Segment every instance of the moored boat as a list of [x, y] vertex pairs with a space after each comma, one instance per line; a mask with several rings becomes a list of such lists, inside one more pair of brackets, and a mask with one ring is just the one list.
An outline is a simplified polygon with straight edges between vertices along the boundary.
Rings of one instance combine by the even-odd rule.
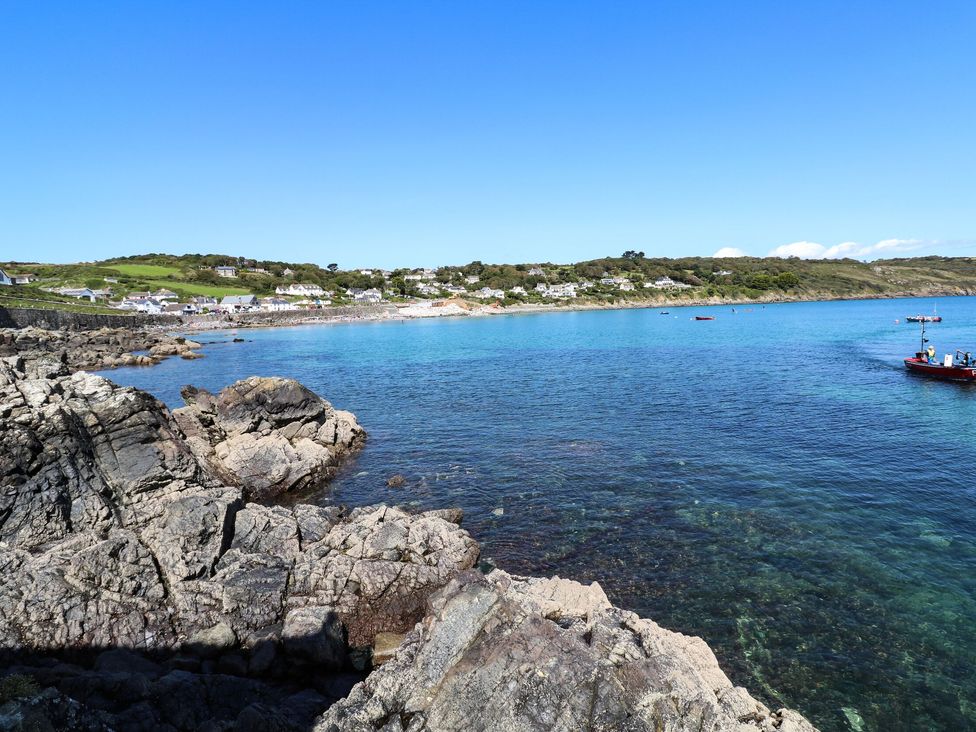
[[695, 320], [700, 321], [708, 321], [715, 320], [715, 318], [711, 316], [695, 316]]
[[924, 315], [916, 315], [914, 316], [909, 316], [904, 319], [908, 322], [942, 322], [942, 317], [935, 315], [930, 316]]
[[936, 360], [936, 352], [933, 346], [925, 347], [928, 340], [925, 336], [925, 320], [921, 320], [921, 348], [913, 357], [904, 359], [904, 364], [910, 372], [927, 377], [941, 380], [976, 383], [976, 361], [971, 352], [956, 350], [955, 355], [946, 354], [941, 363]]

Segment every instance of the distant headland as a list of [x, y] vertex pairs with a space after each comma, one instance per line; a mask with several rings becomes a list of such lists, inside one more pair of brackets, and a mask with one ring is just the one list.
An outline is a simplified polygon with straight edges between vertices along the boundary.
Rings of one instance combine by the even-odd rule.
[[290, 313], [286, 320], [317, 319], [356, 317], [360, 311], [348, 308], [366, 305], [381, 306], [370, 317], [420, 317], [563, 309], [619, 308], [757, 302], [960, 295], [976, 293], [976, 258], [931, 256], [866, 262], [850, 259], [813, 260], [794, 258], [659, 258], [628, 250], [621, 255], [569, 264], [540, 263], [488, 264], [478, 261], [458, 266], [390, 270], [375, 268], [340, 269], [337, 264], [293, 263], [216, 254], [190, 255], [146, 254], [87, 263], [55, 264], [16, 261], [0, 262], [0, 307], [105, 314], [169, 315], [202, 325], [244, 314]]

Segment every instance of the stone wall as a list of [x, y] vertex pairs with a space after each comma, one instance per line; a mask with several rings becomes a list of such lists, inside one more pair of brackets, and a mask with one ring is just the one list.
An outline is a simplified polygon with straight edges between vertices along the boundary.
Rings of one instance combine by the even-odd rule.
[[150, 325], [161, 325], [166, 326], [179, 324], [182, 319], [176, 316], [154, 316], [135, 314], [117, 314], [81, 313], [56, 310], [25, 308], [0, 308], [0, 327], [21, 328], [31, 326], [55, 330], [87, 330], [108, 327], [130, 327], [135, 328]]

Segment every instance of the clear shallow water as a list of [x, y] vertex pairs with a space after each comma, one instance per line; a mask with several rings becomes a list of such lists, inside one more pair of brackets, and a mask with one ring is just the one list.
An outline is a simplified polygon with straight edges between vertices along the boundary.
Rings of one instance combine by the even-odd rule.
[[[613, 601], [671, 628], [706, 638], [730, 677], [773, 706], [789, 703], [826, 730], [976, 730], [976, 388], [927, 381], [906, 374], [900, 359], [918, 348], [917, 325], [893, 322], [917, 311], [931, 312], [932, 301], [888, 300], [713, 308], [609, 311], [240, 331], [247, 343], [230, 343], [231, 333], [203, 334], [206, 358], [105, 372], [116, 382], [145, 388], [173, 406], [180, 406], [179, 387], [187, 382], [214, 390], [253, 374], [291, 376], [357, 416], [370, 435], [366, 449], [329, 489], [311, 500], [355, 505], [383, 501], [425, 508], [462, 506], [467, 528], [482, 542], [485, 557], [511, 572], [550, 574], [600, 581]], [[976, 352], [976, 297], [938, 300], [945, 323], [930, 326], [930, 338], [940, 354], [963, 346]], [[388, 489], [384, 481], [395, 472], [407, 477], [404, 488]], [[690, 320], [706, 310], [718, 317], [713, 323]]]

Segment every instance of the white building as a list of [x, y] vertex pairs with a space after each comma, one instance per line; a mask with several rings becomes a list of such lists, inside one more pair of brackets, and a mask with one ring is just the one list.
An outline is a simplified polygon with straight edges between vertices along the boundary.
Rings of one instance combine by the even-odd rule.
[[219, 310], [226, 312], [241, 312], [256, 309], [259, 305], [258, 298], [253, 295], [237, 295], [233, 296], [226, 296], [220, 301]]
[[692, 287], [686, 283], [675, 281], [666, 275], [657, 279], [652, 283], [645, 283], [645, 288], [668, 289], [684, 289]]
[[469, 275], [464, 278], [465, 284], [475, 284], [480, 281], [480, 277], [477, 275]]
[[360, 290], [353, 295], [354, 301], [360, 303], [378, 303], [382, 301], [382, 293], [379, 289], [371, 288], [366, 290]]
[[480, 299], [504, 298], [504, 291], [487, 287], [484, 287], [471, 293], [471, 296]]
[[533, 267], [528, 270], [528, 276], [544, 276], [545, 274], [543, 269], [539, 267]]
[[430, 296], [439, 296], [441, 292], [441, 288], [430, 284], [425, 283], [418, 286], [418, 292], [423, 295]]
[[295, 310], [298, 308], [291, 302], [281, 298], [271, 297], [260, 299], [260, 309], [264, 311], [273, 312], [288, 311]]
[[277, 295], [286, 295], [304, 297], [319, 297], [326, 294], [324, 290], [320, 285], [296, 283], [285, 286], [278, 286], [275, 291]]
[[573, 298], [577, 297], [577, 285], [574, 283], [561, 283], [548, 286], [542, 293], [544, 297], [555, 298]]
[[282, 272], [283, 277], [291, 277], [294, 275], [294, 271], [289, 268], [285, 268]]
[[510, 289], [510, 293], [518, 295], [527, 295], [527, 291], [521, 286], [516, 286]]
[[230, 266], [216, 266], [214, 269], [218, 276], [228, 278], [237, 278], [237, 271], [236, 267]]

